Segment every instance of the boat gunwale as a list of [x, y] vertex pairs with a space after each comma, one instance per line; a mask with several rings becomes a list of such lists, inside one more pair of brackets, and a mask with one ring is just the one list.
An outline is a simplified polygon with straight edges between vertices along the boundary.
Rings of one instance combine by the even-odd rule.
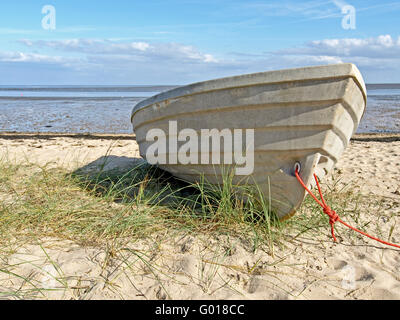
[[[365, 106], [367, 102], [367, 97], [366, 86], [358, 69], [354, 64], [348, 63], [341, 63], [343, 64], [325, 65], [308, 67], [287, 69], [261, 72], [221, 78], [199, 82], [182, 86], [163, 92], [143, 100], [136, 104], [131, 113], [131, 123], [134, 115], [139, 111], [146, 109], [155, 104], [169, 99], [173, 99], [206, 93], [216, 91], [225, 90], [233, 88], [242, 88], [265, 84], [274, 85], [292, 82], [298, 83], [301, 82], [334, 79], [343, 79], [352, 78], [360, 90], [363, 95]], [[320, 77], [312, 77], [300, 79], [287, 79], [279, 81], [264, 82], [259, 80], [258, 78], [251, 83], [245, 84], [237, 84], [233, 83], [226, 86], [221, 85], [219, 87], [204, 89], [201, 86], [207, 83], [213, 83], [234, 81], [240, 81], [241, 78], [251, 77], [259, 77], [268, 74], [277, 74], [287, 72], [294, 72], [302, 70], [333, 69], [339, 67], [350, 67], [350, 70], [344, 70], [336, 75], [323, 75]], [[185, 94], [181, 92], [189, 89], [192, 91]], [[289, 76], [295, 78], [294, 74]]]

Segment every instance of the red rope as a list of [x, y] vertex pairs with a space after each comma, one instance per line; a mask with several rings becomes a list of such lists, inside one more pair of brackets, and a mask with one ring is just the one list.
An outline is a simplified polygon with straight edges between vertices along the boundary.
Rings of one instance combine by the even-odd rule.
[[339, 222], [351, 229], [357, 232], [374, 240], [389, 246], [392, 246], [400, 249], [400, 245], [395, 244], [381, 240], [351, 226], [342, 220], [340, 218], [335, 211], [328, 206], [324, 200], [317, 176], [314, 173], [314, 178], [316, 182], [318, 189], [320, 195], [321, 201], [317, 199], [317, 198], [307, 187], [301, 178], [299, 174], [298, 168], [296, 168], [295, 173], [296, 178], [302, 186], [314, 199], [323, 209], [323, 212], [329, 216], [329, 222], [331, 226], [331, 233], [334, 241], [336, 242], [337, 240], [334, 233], [334, 226], [335, 222]]

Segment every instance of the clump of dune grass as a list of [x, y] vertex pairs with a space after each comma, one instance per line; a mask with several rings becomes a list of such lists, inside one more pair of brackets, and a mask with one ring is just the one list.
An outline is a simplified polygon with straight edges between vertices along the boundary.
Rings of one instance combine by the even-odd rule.
[[[228, 172], [223, 175], [223, 183], [219, 185], [211, 184], [203, 176], [197, 183], [187, 183], [175, 178], [168, 173], [144, 163], [124, 172], [117, 170], [95, 172], [89, 173], [75, 172], [71, 175], [82, 189], [100, 198], [123, 205], [131, 209], [131, 214], [147, 213], [165, 228], [169, 228], [178, 231], [194, 231], [203, 233], [210, 232], [238, 234], [250, 234], [256, 237], [262, 237], [261, 234], [268, 232], [270, 244], [274, 241], [273, 237], [277, 237], [280, 231], [279, 221], [272, 211], [266, 200], [259, 197], [259, 190], [245, 186], [238, 186], [233, 184], [233, 175]], [[272, 233], [272, 224], [275, 228]]]
[[[263, 195], [258, 188], [233, 185], [233, 175], [228, 173], [224, 175], [224, 184], [214, 185], [203, 179], [196, 183], [189, 184], [176, 179], [169, 174], [144, 162], [130, 169], [105, 171], [102, 169], [89, 171], [79, 170], [69, 173], [65, 169], [34, 165], [12, 164], [6, 161], [1, 161], [0, 168], [0, 241], [5, 243], [11, 239], [27, 239], [47, 236], [74, 240], [82, 244], [103, 244], [109, 241], [130, 241], [150, 237], [159, 231], [167, 230], [171, 235], [181, 232], [191, 232], [205, 234], [227, 234], [244, 238], [252, 243], [253, 251], [265, 244], [271, 251], [275, 245], [282, 245], [285, 240], [297, 239], [305, 234], [314, 235], [328, 232], [328, 219], [309, 196], [295, 217], [284, 222], [278, 220], [268, 204], [272, 201], [268, 196]], [[353, 216], [353, 220], [357, 220], [357, 195], [341, 193], [333, 189], [326, 194], [326, 198], [341, 216], [349, 214]]]
[[[46, 297], [48, 289], [32, 275], [27, 276], [14, 273], [14, 265], [2, 264], [2, 258], [13, 250], [12, 244], [36, 243], [47, 237], [72, 240], [81, 245], [101, 246], [106, 249], [104, 263], [123, 257], [122, 262], [127, 262], [125, 255], [135, 256], [160, 284], [160, 296], [169, 297], [160, 275], [172, 277], [152, 262], [152, 257], [158, 249], [156, 245], [153, 252], [140, 252], [126, 245], [136, 240], [155, 239], [160, 235], [172, 238], [176, 235], [188, 234], [208, 239], [218, 239], [219, 234], [241, 239], [246, 248], [254, 251], [262, 249], [273, 256], [276, 245], [282, 248], [298, 241], [331, 242], [328, 218], [311, 197], [307, 197], [295, 216], [283, 222], [278, 220], [269, 204], [271, 200], [269, 196], [262, 194], [258, 187], [236, 186], [233, 182], [233, 176], [227, 172], [221, 185], [213, 185], [203, 177], [198, 183], [186, 183], [155, 167], [143, 162], [129, 169], [104, 170], [104, 166], [89, 170], [83, 169], [69, 172], [65, 169], [31, 164], [15, 164], [8, 161], [0, 161], [0, 272], [24, 284], [17, 290], [0, 288], [0, 297], [31, 298]], [[367, 231], [374, 225], [379, 232], [379, 226], [374, 219], [359, 215], [369, 202], [364, 197], [348, 188], [339, 188], [339, 179], [323, 186], [324, 196], [329, 205], [343, 218], [361, 230]], [[71, 285], [58, 266], [46, 255], [49, 262], [57, 272], [53, 277], [59, 291], [69, 291], [78, 298], [85, 297], [97, 282], [92, 279], [82, 279]], [[219, 251], [215, 256], [201, 259], [209, 268], [200, 268], [199, 283], [205, 293], [209, 291], [223, 260]], [[336, 227], [336, 235], [349, 241], [356, 240], [357, 235], [343, 227]], [[104, 284], [112, 288], [113, 272], [104, 276]], [[229, 266], [250, 274], [256, 269], [256, 264], [245, 272], [242, 266]], [[389, 235], [376, 234], [389, 239], [393, 231], [392, 227]], [[370, 204], [374, 210], [383, 204]], [[224, 251], [223, 257], [229, 253]]]

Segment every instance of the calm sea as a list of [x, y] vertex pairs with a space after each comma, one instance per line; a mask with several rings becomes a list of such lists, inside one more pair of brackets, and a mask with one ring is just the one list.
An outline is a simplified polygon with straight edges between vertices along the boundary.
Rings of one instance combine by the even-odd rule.
[[367, 84], [367, 106], [366, 111], [357, 131], [358, 133], [379, 132], [400, 132], [400, 84]]
[[133, 107], [138, 101], [174, 87], [175, 86], [18, 86], [0, 86], [0, 131], [33, 132], [60, 132], [83, 133], [132, 133], [132, 128], [130, 122], [130, 114]]
[[[137, 102], [145, 98], [174, 87], [175, 86], [0, 86], [0, 132], [10, 131], [23, 132], [63, 132], [86, 133], [131, 133], [130, 114], [133, 107]], [[370, 132], [400, 132], [400, 84], [383, 84], [375, 85], [367, 85], [368, 95], [367, 109], [357, 132], [361, 133]]]

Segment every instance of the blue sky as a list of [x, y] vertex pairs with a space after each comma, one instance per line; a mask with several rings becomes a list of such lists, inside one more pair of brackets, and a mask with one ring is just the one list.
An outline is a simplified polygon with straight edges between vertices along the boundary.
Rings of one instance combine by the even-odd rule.
[[[371, 1], [367, 0], [298, 1], [294, 0], [265, 1], [209, 0], [136, 1], [50, 0], [43, 1], [25, 0], [12, 1], [2, 0], [0, 4], [0, 85], [15, 84], [121, 84], [130, 85], [153, 84], [182, 84], [225, 76], [300, 66], [347, 62], [355, 63], [360, 69], [367, 83], [400, 82], [400, 2], [392, 0]], [[42, 13], [42, 7], [49, 4], [55, 8], [55, 30], [43, 29], [42, 20], [46, 15]], [[343, 20], [347, 15], [341, 9], [351, 5], [355, 10], [355, 28], [343, 28]]]

